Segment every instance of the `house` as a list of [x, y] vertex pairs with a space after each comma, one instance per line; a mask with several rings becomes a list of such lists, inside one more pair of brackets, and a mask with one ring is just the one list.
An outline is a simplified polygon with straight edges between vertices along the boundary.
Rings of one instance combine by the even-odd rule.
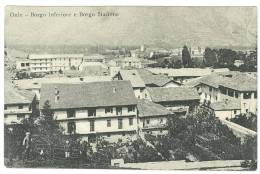
[[36, 98], [34, 93], [29, 91], [23, 90], [17, 90], [6, 84], [5, 83], [4, 102], [4, 123], [7, 125], [16, 124], [20, 124], [22, 120], [26, 118], [30, 118], [32, 114], [36, 109]]
[[138, 70], [120, 70], [118, 76], [118, 80], [129, 80], [131, 84], [134, 91], [135, 96], [137, 97], [135, 98], [141, 99], [145, 98], [145, 84], [137, 71]]
[[147, 88], [148, 92], [148, 98], [153, 102], [161, 105], [165, 107], [169, 110], [173, 112], [177, 115], [184, 115], [197, 109], [198, 104], [199, 106], [200, 97], [195, 89], [191, 88], [183, 87], [174, 87], [166, 88], [158, 87], [154, 87], [152, 88]]
[[[42, 84], [47, 83], [54, 83], [52, 82], [59, 83], [84, 83], [100, 81], [110, 81], [113, 79], [109, 76], [83, 76], [79, 75], [81, 76], [71, 77], [53, 77], [47, 78], [49, 77], [40, 78], [28, 79], [14, 80], [14, 83], [17, 88], [21, 90], [26, 90], [34, 92], [36, 94], [36, 98], [39, 102], [41, 94], [41, 88]], [[68, 73], [67, 75], [69, 76]]]
[[91, 141], [95, 141], [97, 136], [102, 136], [106, 140], [112, 142], [117, 141], [119, 138], [124, 139], [131, 137], [136, 134], [137, 128], [137, 100], [134, 95], [132, 87], [129, 81], [109, 81], [105, 82], [97, 82], [78, 84], [59, 84], [55, 83], [49, 84], [43, 84], [41, 91], [40, 109], [42, 109], [46, 101], [48, 100], [54, 113], [54, 117], [64, 129], [64, 135], [77, 134]]
[[146, 86], [149, 87], [177, 87], [182, 85], [182, 84], [178, 82], [168, 78], [166, 75], [160, 74], [154, 74], [149, 71], [146, 69], [139, 69], [137, 70], [140, 76], [143, 80]]
[[220, 119], [229, 119], [233, 118], [241, 113], [241, 108], [240, 101], [236, 99], [228, 100], [227, 98], [225, 101], [221, 101], [213, 103], [210, 104], [209, 108], [211, 108], [214, 112], [216, 117], [218, 117]]
[[70, 68], [75, 67], [77, 68], [83, 61], [83, 54], [31, 54], [29, 55], [30, 65], [30, 70], [31, 72], [40, 73], [53, 73], [57, 72], [72, 69]]
[[159, 104], [153, 103], [152, 101], [146, 100], [138, 100], [137, 108], [138, 110], [138, 117], [139, 127], [142, 132], [149, 133], [156, 135], [162, 134], [166, 134], [168, 133], [167, 128], [167, 121], [169, 116], [173, 116], [173, 113], [166, 109], [166, 108]]
[[162, 74], [166, 75], [171, 79], [180, 83], [185, 83], [195, 78], [196, 78], [208, 75], [215, 72], [227, 72], [230, 70], [227, 68], [214, 69], [210, 68], [182, 68], [178, 69], [166, 68], [148, 68], [149, 71], [155, 74]]
[[218, 73], [214, 73], [210, 75], [201, 78], [194, 82], [193, 83], [194, 88], [197, 90], [201, 98], [201, 103], [205, 103], [208, 104], [218, 102], [222, 102], [228, 99], [230, 101], [235, 99], [239, 100], [241, 111], [241, 113], [245, 113], [250, 112], [256, 114], [257, 110], [257, 82], [256, 78], [252, 77], [252, 76], [242, 72], [230, 71], [231, 72]]
[[105, 56], [100, 54], [94, 54], [92, 55], [85, 55], [83, 58], [83, 62], [97, 62], [104, 63], [105, 61]]
[[235, 59], [234, 64], [236, 67], [241, 67], [239, 66], [244, 65], [244, 61], [242, 60], [236, 60]]

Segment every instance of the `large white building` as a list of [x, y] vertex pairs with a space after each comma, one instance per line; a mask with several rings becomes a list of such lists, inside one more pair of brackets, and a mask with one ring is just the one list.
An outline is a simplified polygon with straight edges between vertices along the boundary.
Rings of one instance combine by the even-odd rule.
[[57, 72], [71, 69], [73, 67], [78, 68], [79, 66], [83, 61], [83, 54], [31, 54], [30, 56], [29, 54], [30, 66], [30, 71], [33, 72], [38, 73]]
[[123, 139], [135, 135], [137, 130], [137, 101], [134, 95], [131, 85], [129, 81], [112, 81], [108, 82], [97, 82], [81, 84], [43, 84], [42, 86], [41, 93], [40, 108], [43, 108], [45, 102], [48, 100], [54, 112], [54, 117], [64, 129], [64, 134], [78, 134], [85, 138], [89, 138], [89, 141], [94, 141], [98, 135], [109, 141], [115, 141], [119, 138]]

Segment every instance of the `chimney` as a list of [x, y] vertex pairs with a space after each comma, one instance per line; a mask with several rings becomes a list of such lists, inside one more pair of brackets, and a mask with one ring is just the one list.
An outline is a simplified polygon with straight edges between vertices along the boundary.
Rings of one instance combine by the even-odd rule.
[[58, 102], [59, 98], [60, 98], [59, 95], [59, 91], [57, 87], [55, 87], [55, 103]]

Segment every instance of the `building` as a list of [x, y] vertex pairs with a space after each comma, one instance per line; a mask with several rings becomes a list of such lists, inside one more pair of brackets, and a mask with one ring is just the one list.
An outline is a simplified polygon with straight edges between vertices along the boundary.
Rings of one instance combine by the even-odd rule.
[[168, 133], [167, 129], [167, 125], [168, 117], [173, 116], [173, 113], [171, 112], [161, 105], [154, 103], [148, 100], [138, 100], [137, 109], [138, 107], [138, 117], [139, 127], [142, 132], [146, 133], [150, 133], [155, 135], [162, 134], [166, 134]]
[[191, 88], [183, 87], [174, 87], [166, 88], [158, 87], [155, 87], [151, 88], [147, 88], [148, 92], [148, 98], [153, 102], [161, 105], [165, 107], [169, 110], [173, 112], [177, 115], [185, 115], [190, 112], [192, 112], [196, 110], [198, 105], [199, 105], [200, 97], [197, 92], [197, 91]]
[[79, 84], [42, 84], [40, 106], [41, 110], [46, 102], [48, 100], [54, 113], [54, 117], [64, 129], [64, 134], [68, 135], [71, 134], [76, 134], [80, 135], [84, 138], [86, 138], [90, 141], [95, 141], [97, 136], [101, 136], [108, 141], [116, 141], [120, 138], [123, 139], [128, 138], [136, 134], [137, 128], [137, 101], [129, 81], [112, 81], [108, 82], [98, 82]]
[[91, 55], [85, 55], [83, 58], [83, 62], [96, 62], [105, 63], [105, 56], [100, 54], [95, 54]]
[[185, 83], [195, 78], [196, 78], [208, 75], [215, 72], [227, 72], [230, 70], [227, 68], [214, 69], [210, 68], [182, 68], [178, 69], [158, 68], [150, 68], [146, 69], [148, 70], [155, 74], [162, 74], [166, 75], [171, 79], [180, 83]]
[[144, 82], [137, 71], [138, 70], [120, 70], [119, 74], [118, 75], [118, 80], [128, 80], [130, 81], [135, 94], [136, 98], [141, 99], [145, 98], [145, 87], [146, 87]]
[[19, 70], [26, 70], [26, 71], [30, 70], [30, 60], [28, 59], [24, 59], [20, 58], [22, 59], [17, 59], [16, 62], [16, 69]]
[[216, 117], [218, 117], [220, 119], [229, 119], [233, 118], [241, 113], [241, 110], [240, 101], [236, 99], [230, 100], [226, 99], [228, 100], [212, 103], [211, 103], [209, 107], [214, 111]]
[[30, 63], [30, 70], [31, 72], [40, 73], [53, 73], [57, 72], [71, 69], [73, 67], [77, 69], [78, 69], [78, 67], [83, 61], [83, 54], [31, 54], [29, 55]]
[[36, 107], [36, 98], [34, 93], [29, 91], [23, 90], [17, 90], [13, 88], [10, 86], [9, 88], [7, 84], [5, 84], [4, 101], [4, 123], [7, 125], [16, 124], [20, 124], [22, 120], [26, 118], [30, 118], [32, 113], [35, 111]]
[[224, 73], [215, 73], [205, 77], [197, 79], [193, 84], [194, 88], [196, 88], [201, 97], [201, 102], [208, 104], [218, 102], [222, 102], [226, 100], [232, 101], [233, 100], [239, 100], [240, 105], [241, 113], [245, 113], [250, 112], [256, 114], [257, 110], [257, 83], [256, 78], [251, 76], [246, 73], [231, 71]]
[[36, 98], [39, 102], [40, 99], [41, 89], [42, 84], [49, 83], [74, 83], [84, 83], [102, 81], [110, 81], [113, 79], [109, 76], [78, 76], [76, 77], [54, 77], [46, 78], [48, 77], [40, 78], [29, 79], [15, 80], [14, 82], [16, 87], [21, 90], [26, 90], [34, 92], [36, 94]]
[[235, 59], [234, 64], [236, 67], [241, 67], [239, 66], [244, 65], [244, 61], [242, 60], [236, 60]]
[[181, 83], [180, 83], [169, 78], [166, 75], [162, 74], [155, 74], [151, 72], [146, 69], [138, 69], [137, 71], [147, 87], [176, 87], [181, 86]]
[[135, 57], [127, 57], [123, 58], [116, 59], [113, 61], [116, 61], [117, 66], [121, 67], [122, 69], [135, 68], [142, 68], [142, 63], [140, 59]]

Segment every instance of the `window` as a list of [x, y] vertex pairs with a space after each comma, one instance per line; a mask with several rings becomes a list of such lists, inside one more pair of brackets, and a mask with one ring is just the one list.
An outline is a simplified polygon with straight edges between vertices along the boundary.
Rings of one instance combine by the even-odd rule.
[[129, 125], [132, 126], [133, 124], [133, 118], [129, 118]]
[[160, 122], [161, 123], [163, 123], [163, 119], [161, 117]]
[[19, 105], [18, 108], [19, 109], [23, 109], [23, 105]]
[[215, 98], [216, 102], [218, 99], [217, 95]]
[[23, 114], [17, 114], [17, 120], [21, 120], [20, 119], [25, 117], [25, 115]]
[[118, 129], [122, 129], [123, 127], [123, 120], [122, 119], [118, 119]]
[[23, 63], [21, 63], [21, 67], [24, 67], [26, 65]]
[[90, 132], [96, 131], [95, 130], [95, 121], [94, 120], [90, 120]]
[[7, 110], [7, 105], [4, 105], [4, 110]]
[[237, 112], [238, 111], [234, 110], [234, 114], [237, 114]]
[[229, 89], [228, 92], [228, 96], [234, 97], [234, 91]]
[[254, 98], [257, 99], [257, 92], [254, 92]]
[[106, 115], [108, 113], [113, 113], [113, 108], [111, 107], [107, 107], [106, 109], [105, 107], [105, 111]]
[[122, 115], [122, 107], [116, 107], [116, 114], [118, 115]]
[[76, 126], [75, 122], [68, 122], [68, 133], [71, 134], [75, 134], [76, 132]]
[[209, 87], [209, 91], [212, 92], [212, 87]]
[[235, 92], [235, 98], [238, 98], [238, 92]]
[[107, 120], [107, 127], [111, 127], [111, 120]]
[[96, 116], [96, 109], [88, 109], [88, 116]]
[[251, 97], [251, 93], [249, 92], [245, 93], [244, 94], [243, 99], [250, 99]]
[[148, 118], [146, 121], [147, 126], [150, 122], [150, 120]]
[[135, 107], [133, 106], [128, 106], [128, 112], [135, 112]]
[[[67, 111], [67, 118], [70, 118], [75, 117], [75, 110], [71, 109], [70, 109], [68, 110]], [[58, 96], [57, 95], [57, 97], [58, 97]]]
[[29, 63], [26, 63], [26, 66], [29, 66]]

